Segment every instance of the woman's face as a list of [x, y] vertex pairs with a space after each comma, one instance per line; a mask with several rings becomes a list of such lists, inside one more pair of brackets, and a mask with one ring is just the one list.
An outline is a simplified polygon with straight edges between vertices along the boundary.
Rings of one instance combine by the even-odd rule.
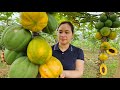
[[65, 44], [69, 44], [71, 41], [73, 37], [73, 35], [70, 25], [66, 23], [67, 24], [62, 24], [58, 29], [58, 39], [59, 43], [65, 45]]

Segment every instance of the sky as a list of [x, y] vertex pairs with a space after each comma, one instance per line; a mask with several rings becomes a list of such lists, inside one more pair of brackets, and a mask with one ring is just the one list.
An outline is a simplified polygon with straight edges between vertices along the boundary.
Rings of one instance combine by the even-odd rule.
[[19, 13], [15, 13], [12, 17], [12, 19], [16, 19], [14, 18], [19, 17]]
[[[104, 13], [102, 12], [88, 12], [88, 13], [97, 15], [98, 14]], [[17, 14], [13, 15], [12, 19], [13, 17], [13, 19], [17, 17], [19, 17], [19, 13], [15, 13]]]
[[102, 13], [104, 12], [88, 12], [88, 13], [97, 15]]

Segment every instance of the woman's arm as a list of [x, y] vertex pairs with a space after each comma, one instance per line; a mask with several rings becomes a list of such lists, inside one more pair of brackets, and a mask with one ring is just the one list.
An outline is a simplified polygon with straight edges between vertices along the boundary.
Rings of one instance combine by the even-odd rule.
[[83, 74], [84, 68], [84, 61], [82, 60], [76, 60], [76, 66], [75, 70], [64, 70], [62, 74], [61, 73], [60, 78], [81, 78]]

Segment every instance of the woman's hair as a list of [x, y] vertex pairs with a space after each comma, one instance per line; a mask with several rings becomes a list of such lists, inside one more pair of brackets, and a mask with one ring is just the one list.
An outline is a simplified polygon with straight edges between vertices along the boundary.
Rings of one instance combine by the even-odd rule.
[[60, 23], [58, 27], [58, 28], [63, 24], [68, 24], [71, 28], [73, 34], [74, 32], [74, 27], [72, 23], [68, 21], [64, 21]]

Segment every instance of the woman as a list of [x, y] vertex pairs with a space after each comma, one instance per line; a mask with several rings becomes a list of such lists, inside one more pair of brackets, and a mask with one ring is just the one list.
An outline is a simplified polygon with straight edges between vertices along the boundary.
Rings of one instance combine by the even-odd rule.
[[72, 39], [73, 39], [74, 33], [74, 28], [71, 22], [63, 21], [65, 22], [60, 23], [60, 25], [59, 25], [57, 30], [58, 32], [57, 31], [58, 39], [58, 43], [52, 46], [53, 54], [53, 56], [60, 60], [63, 66], [63, 70], [64, 68], [62, 75], [61, 73], [60, 78], [81, 78], [83, 74], [84, 68], [84, 55], [83, 50], [74, 46], [70, 44]]

